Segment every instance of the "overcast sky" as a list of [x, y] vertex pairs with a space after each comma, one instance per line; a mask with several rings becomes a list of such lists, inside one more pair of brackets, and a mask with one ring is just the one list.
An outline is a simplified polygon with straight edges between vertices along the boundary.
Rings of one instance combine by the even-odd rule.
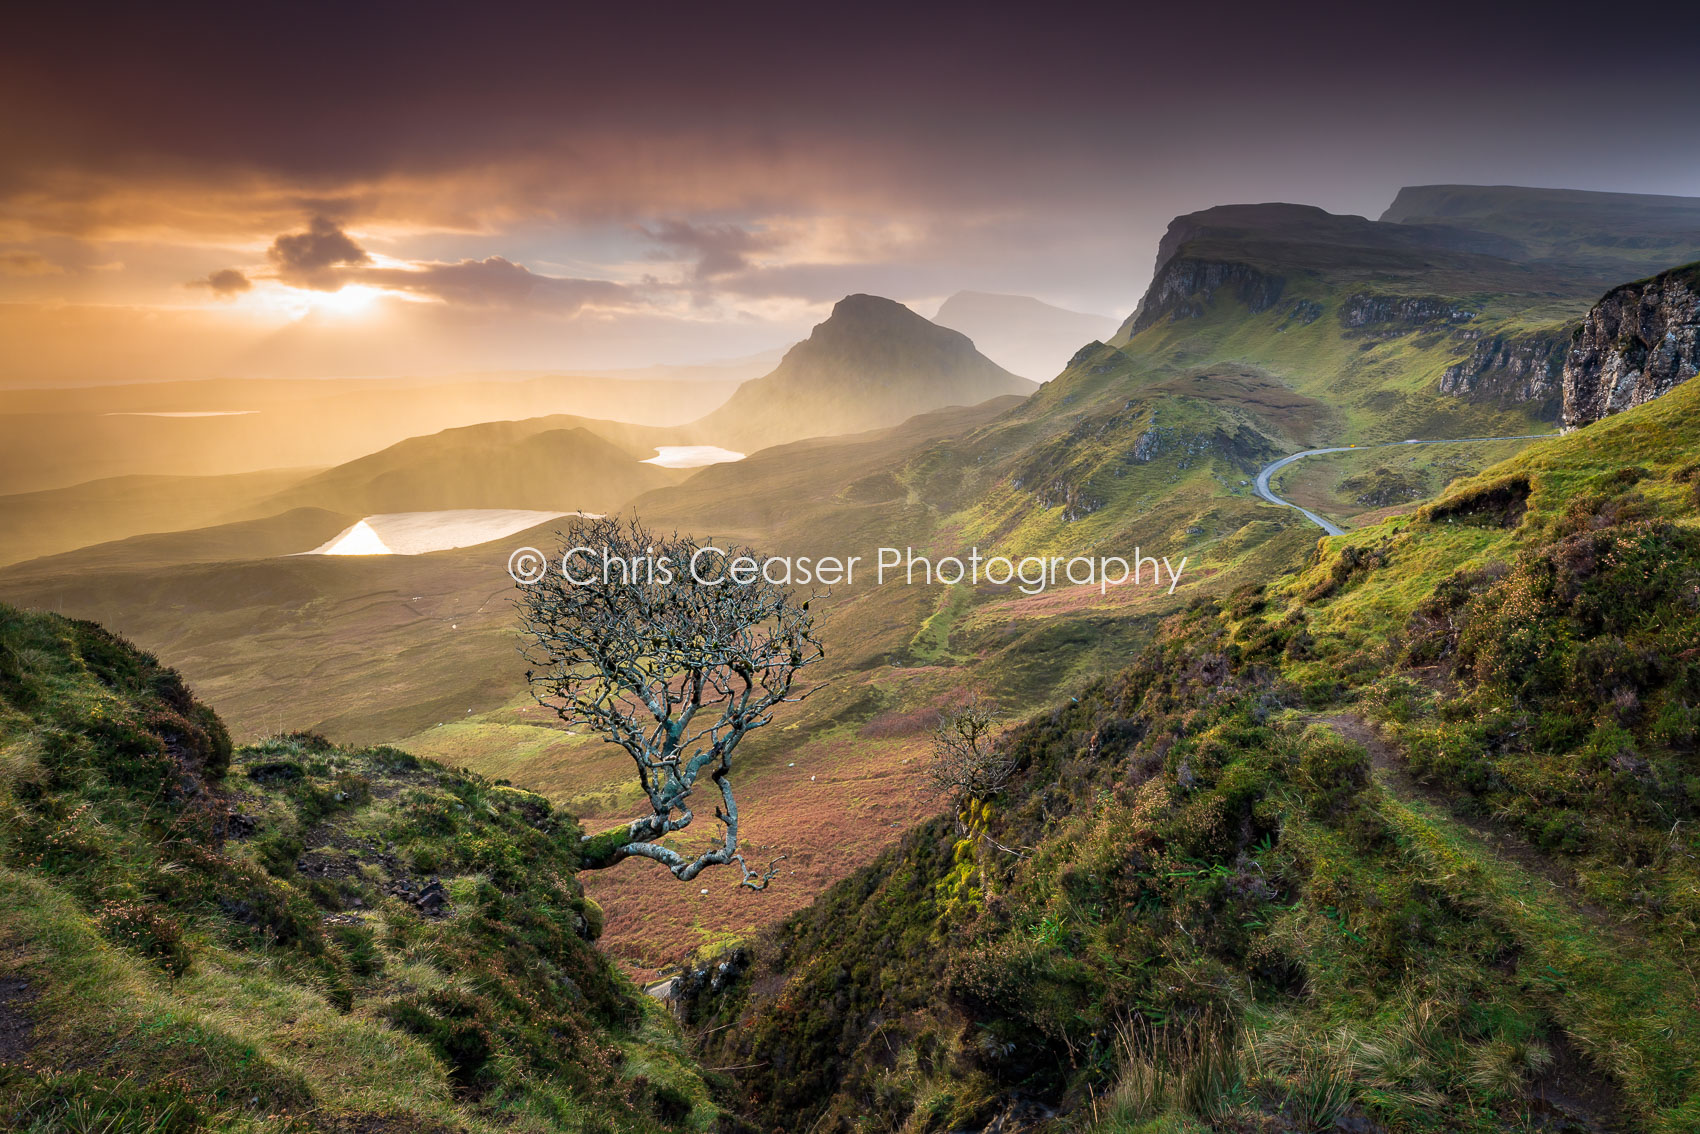
[[1375, 217], [1403, 184], [1470, 182], [1700, 195], [1699, 6], [1413, 5], [1280, 5], [953, 6], [923, 13], [871, 4], [590, 8], [560, 1], [533, 6], [421, 3], [158, 6], [10, 16], [0, 65], [0, 383], [252, 374], [305, 375], [628, 366], [737, 357], [796, 340], [846, 292], [884, 293], [928, 313], [957, 289], [1026, 293], [1076, 310], [1125, 315], [1149, 278], [1156, 242], [1171, 216], [1223, 202], [1289, 200]]

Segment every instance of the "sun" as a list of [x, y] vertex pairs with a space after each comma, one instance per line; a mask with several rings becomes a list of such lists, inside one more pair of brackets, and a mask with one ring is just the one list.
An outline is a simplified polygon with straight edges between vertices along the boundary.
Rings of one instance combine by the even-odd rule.
[[299, 298], [303, 314], [315, 314], [348, 317], [360, 316], [370, 311], [379, 297], [384, 294], [382, 289], [352, 283], [334, 291], [313, 291], [303, 293]]

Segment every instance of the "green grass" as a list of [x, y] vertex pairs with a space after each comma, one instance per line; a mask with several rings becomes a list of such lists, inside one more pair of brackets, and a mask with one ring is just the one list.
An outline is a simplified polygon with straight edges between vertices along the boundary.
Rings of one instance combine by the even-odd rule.
[[[686, 1006], [712, 1060], [740, 1064], [783, 1049], [786, 1061], [750, 1071], [743, 1084], [755, 1117], [780, 1126], [855, 1121], [930, 1131], [989, 1121], [1011, 1088], [1072, 1107], [1075, 1120], [1102, 1130], [1251, 1127], [1279, 1113], [1301, 1128], [1325, 1128], [1348, 1114], [1409, 1131], [1538, 1130], [1541, 1084], [1591, 1100], [1592, 1117], [1659, 1132], [1692, 1129], [1700, 1103], [1700, 999], [1691, 968], [1700, 784], [1691, 771], [1700, 670], [1691, 658], [1700, 504], [1694, 385], [1630, 413], [1528, 449], [1459, 483], [1416, 513], [1318, 543], [1310, 564], [1290, 576], [1195, 602], [1165, 621], [1131, 667], [1088, 685], [1011, 735], [1022, 769], [978, 841], [940, 819], [755, 943], [750, 974], [727, 996], [695, 995]], [[1371, 774], [1369, 752], [1316, 719], [1322, 712], [1379, 720], [1400, 775]], [[1444, 792], [1475, 829], [1425, 795]]]
[[[276, 738], [232, 752], [217, 719], [192, 699], [176, 674], [93, 625], [0, 608], [0, 956], [32, 989], [23, 1059], [0, 1072], [0, 1116], [46, 1130], [56, 1122], [130, 1121], [128, 1129], [219, 1130], [338, 1128], [648, 1132], [711, 1129], [720, 1112], [665, 1017], [593, 947], [603, 919], [577, 882], [579, 825], [540, 797], [388, 749], [342, 749], [310, 734]], [[435, 877], [450, 899], [439, 913], [423, 912], [413, 899]]]

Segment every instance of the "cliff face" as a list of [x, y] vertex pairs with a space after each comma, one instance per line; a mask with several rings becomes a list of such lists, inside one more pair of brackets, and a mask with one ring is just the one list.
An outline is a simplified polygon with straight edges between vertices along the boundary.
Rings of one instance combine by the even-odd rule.
[[[1355, 216], [1334, 215], [1312, 206], [1275, 203], [1219, 206], [1175, 218], [1159, 244], [1155, 277], [1134, 313], [1118, 332], [1124, 339], [1161, 322], [1196, 317], [1223, 291], [1240, 299], [1254, 314], [1278, 303], [1289, 279], [1310, 276], [1363, 278], [1368, 273], [1387, 278], [1429, 275], [1440, 266], [1459, 272], [1503, 271], [1522, 246], [1501, 236], [1442, 225], [1386, 224]], [[1437, 319], [1450, 318], [1453, 304], [1437, 297]], [[1403, 318], [1415, 312], [1370, 311], [1368, 318]]]
[[1562, 419], [1566, 426], [1584, 425], [1657, 398], [1700, 370], [1700, 262], [1617, 288], [1606, 294], [1587, 315], [1565, 361], [1562, 383], [1563, 406]]
[[1359, 293], [1350, 296], [1342, 303], [1339, 313], [1341, 325], [1349, 329], [1359, 329], [1380, 324], [1391, 324], [1406, 328], [1440, 324], [1460, 324], [1476, 318], [1478, 312], [1460, 306], [1457, 302], [1441, 296], [1406, 296]]
[[1247, 264], [1178, 258], [1164, 263], [1132, 319], [1130, 333], [1136, 333], [1165, 320], [1173, 321], [1200, 317], [1218, 292], [1226, 290], [1235, 296], [1253, 313], [1263, 312], [1278, 302], [1285, 285], [1284, 278], [1263, 272]]
[[1543, 418], [1557, 408], [1564, 362], [1571, 339], [1567, 332], [1516, 336], [1499, 334], [1479, 339], [1468, 357], [1446, 368], [1439, 383], [1439, 392], [1476, 401], [1496, 401], [1502, 403], [1542, 403]]

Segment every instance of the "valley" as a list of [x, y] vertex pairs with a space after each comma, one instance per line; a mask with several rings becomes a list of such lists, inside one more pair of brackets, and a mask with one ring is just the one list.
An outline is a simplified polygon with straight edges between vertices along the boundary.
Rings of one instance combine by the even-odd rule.
[[[168, 1009], [267, 1070], [259, 1110], [317, 1104], [483, 1131], [557, 1112], [633, 1130], [751, 1121], [751, 1129], [1042, 1129], [1059, 1114], [1095, 1131], [1231, 1129], [1304, 1106], [1310, 1128], [1490, 1130], [1538, 1103], [1561, 1129], [1683, 1130], [1700, 1098], [1684, 941], [1692, 931], [1693, 660], [1684, 652], [1695, 521], [1690, 268], [1619, 287], [1690, 237], [1647, 243], [1643, 211], [1558, 191], [1473, 194], [1405, 190], [1379, 222], [1293, 205], [1218, 206], [1171, 222], [1143, 300], [1120, 325], [1018, 297], [960, 294], [931, 322], [892, 300], [853, 293], [764, 373], [744, 381], [526, 378], [427, 384], [217, 384], [100, 396], [111, 406], [252, 404], [247, 410], [127, 408], [88, 431], [93, 393], [0, 395], [20, 447], [0, 507], [0, 691], [6, 694], [0, 788], [21, 825], [0, 846], [15, 915], [0, 930], [36, 959], [52, 932], [150, 1008], [60, 991], [72, 978], [51, 962], [52, 1051], [74, 1058], [81, 1030]], [[867, 569], [810, 597], [825, 653], [808, 693], [736, 750], [742, 848], [776, 871], [753, 893], [725, 872], [682, 882], [644, 857], [584, 870], [582, 840], [607, 840], [650, 806], [625, 751], [533, 700], [518, 647], [511, 553], [530, 546], [558, 559], [581, 518], [606, 514], [790, 559], [964, 556], [1182, 559], [1157, 586], [883, 581]], [[184, 853], [103, 760], [107, 713], [194, 783], [181, 814], [219, 827], [193, 870], [220, 871], [214, 905], [160, 882]], [[995, 703], [1016, 771], [999, 792], [955, 800], [930, 777], [936, 722], [975, 697]], [[90, 943], [82, 907], [154, 894], [197, 977], [180, 987]], [[1001, 355], [1091, 329], [1037, 385], [983, 354], [960, 326], [1013, 324]], [[454, 963], [488, 967], [518, 933], [524, 960], [501, 995], [462, 982]], [[379, 428], [312, 430], [380, 396], [410, 407]], [[50, 849], [75, 836], [128, 881], [107, 885]], [[1566, 261], [1524, 221], [1550, 212], [1584, 251]], [[1664, 320], [1641, 342], [1615, 330], [1644, 295]], [[217, 1006], [242, 1003], [308, 1055], [296, 1056]], [[1600, 376], [1666, 367], [1614, 402]], [[273, 970], [243, 951], [263, 908]], [[179, 1061], [190, 1080], [224, 1073], [223, 1054]], [[232, 772], [177, 766], [209, 744]], [[534, 1000], [573, 1055], [537, 1040]], [[413, 1067], [415, 1092], [385, 1084], [379, 1065]], [[333, 1033], [358, 1046], [343, 1071], [323, 1042]], [[1161, 1083], [1220, 1074], [1184, 1099]], [[1629, 921], [1656, 947], [1639, 954], [1616, 928]], [[111, 829], [88, 835], [78, 792]], [[500, 1091], [507, 1118], [468, 1101]], [[418, 905], [429, 882], [453, 916]]]

